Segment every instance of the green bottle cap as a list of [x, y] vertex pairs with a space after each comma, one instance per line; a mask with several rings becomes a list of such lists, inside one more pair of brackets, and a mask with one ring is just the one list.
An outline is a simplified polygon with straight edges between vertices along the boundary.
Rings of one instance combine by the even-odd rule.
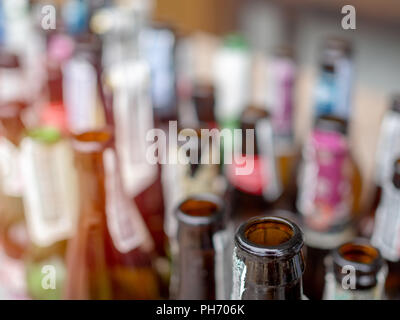
[[61, 134], [59, 130], [53, 127], [40, 127], [42, 128], [37, 128], [29, 131], [28, 134], [29, 137], [43, 143], [50, 144], [58, 142], [61, 138]]

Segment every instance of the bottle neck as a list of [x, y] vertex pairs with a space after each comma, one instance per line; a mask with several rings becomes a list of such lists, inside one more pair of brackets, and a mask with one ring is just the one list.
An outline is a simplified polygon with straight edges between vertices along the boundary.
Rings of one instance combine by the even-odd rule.
[[217, 236], [218, 232], [222, 230], [222, 205], [220, 201], [213, 197], [207, 195], [203, 198], [200, 197], [196, 199], [192, 198], [183, 202], [179, 207], [178, 218], [179, 223], [178, 228], [179, 258], [179, 274], [178, 278], [179, 285], [177, 295], [177, 299], [212, 300], [216, 298], [218, 271], [218, 249]]
[[104, 157], [105, 152], [112, 142], [108, 131], [89, 131], [75, 136], [72, 140], [72, 146], [74, 150], [75, 161], [75, 165], [78, 175], [78, 184], [80, 192], [80, 197], [81, 215], [93, 215], [102, 216], [102, 219], [105, 219], [106, 203], [106, 185], [105, 187], [106, 175]]
[[333, 251], [332, 256], [327, 259], [327, 265], [328, 271], [326, 279], [325, 299], [343, 299], [347, 300], [370, 299], [381, 299], [383, 295], [385, 280], [387, 272], [387, 268], [382, 257], [377, 249], [370, 245], [368, 241], [361, 239], [356, 239], [355, 241], [344, 244], [337, 249]]
[[283, 218], [271, 217], [265, 217], [252, 219], [245, 223], [239, 228], [235, 238], [235, 245], [233, 261], [233, 287], [232, 298], [246, 300], [295, 300], [302, 299], [302, 275], [304, 271], [304, 260], [302, 252], [303, 240], [300, 229], [294, 224]]

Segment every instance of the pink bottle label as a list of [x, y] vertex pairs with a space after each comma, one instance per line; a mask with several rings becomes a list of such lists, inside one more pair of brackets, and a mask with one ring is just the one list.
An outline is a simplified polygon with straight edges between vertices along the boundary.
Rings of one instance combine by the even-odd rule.
[[313, 132], [305, 160], [304, 169], [299, 201], [300, 201], [300, 209], [305, 219], [306, 224], [312, 229], [324, 231], [336, 225], [339, 225], [347, 221], [350, 216], [352, 199], [351, 172], [351, 165], [347, 143], [344, 137], [338, 133], [330, 132], [325, 132], [317, 130]]

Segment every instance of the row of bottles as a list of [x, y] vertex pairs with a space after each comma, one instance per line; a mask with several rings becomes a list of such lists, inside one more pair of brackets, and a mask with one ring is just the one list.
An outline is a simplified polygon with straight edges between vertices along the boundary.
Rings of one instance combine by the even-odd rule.
[[[40, 299], [153, 299], [162, 298], [185, 299], [328, 299], [397, 298], [399, 293], [398, 198], [400, 169], [397, 148], [399, 103], [397, 98], [385, 117], [377, 159], [376, 200], [366, 214], [361, 202], [362, 187], [361, 174], [353, 154], [349, 134], [351, 122], [352, 50], [346, 41], [330, 38], [322, 47], [320, 71], [315, 87], [315, 109], [311, 131], [302, 143], [296, 140], [294, 126], [296, 65], [293, 51], [282, 46], [270, 57], [267, 71], [256, 67], [251, 49], [244, 39], [236, 34], [228, 36], [208, 61], [191, 61], [189, 71], [176, 58], [180, 39], [172, 27], [149, 24], [149, 2], [138, 0], [97, 7], [86, 1], [68, 1], [56, 31], [36, 30], [44, 42], [41, 55], [32, 49], [41, 70], [33, 87], [29, 71], [33, 62], [9, 44], [0, 46], [0, 228], [2, 253], [25, 280], [25, 288], [14, 284], [15, 296]], [[148, 133], [155, 129], [168, 132], [165, 149], [159, 147], [157, 157], [173, 154], [183, 146], [196, 151], [196, 158], [186, 163], [152, 163], [148, 161]], [[354, 266], [357, 279], [368, 279], [349, 291], [343, 288], [343, 266]], [[241, 129], [242, 136], [224, 139], [220, 144], [202, 145], [204, 141], [214, 141], [222, 131], [231, 132]], [[55, 270], [56, 290], [45, 290], [42, 279], [47, 270]], [[247, 162], [253, 165], [249, 173], [240, 174]], [[226, 150], [234, 150], [232, 161], [228, 162]], [[203, 63], [201, 76], [194, 74]], [[356, 240], [359, 235], [372, 240]], [[220, 162], [209, 161], [218, 155]]]
[[[164, 208], [159, 168], [142, 161], [141, 140], [143, 132], [154, 126], [149, 91], [150, 72], [148, 66], [136, 54], [140, 25], [135, 25], [134, 33], [125, 34], [132, 24], [113, 27], [110, 31], [119, 41], [119, 52], [107, 65], [103, 61], [107, 34], [99, 36], [88, 29], [89, 15], [75, 22], [73, 16], [89, 3], [85, 1], [70, 1], [65, 8], [66, 12], [74, 11], [53, 31], [36, 30], [37, 36], [42, 38], [45, 49], [36, 56], [36, 64], [40, 64], [45, 72], [37, 74], [38, 90], [28, 90], [27, 67], [24, 54], [7, 44], [0, 47], [1, 104], [0, 108], [1, 146], [1, 256], [11, 267], [4, 272], [18, 272], [18, 283], [1, 284], [1, 293], [7, 297], [45, 299], [155, 299], [168, 296], [168, 244], [163, 227]], [[135, 24], [143, 13], [139, 7], [116, 8], [115, 14], [128, 20], [134, 16]], [[46, 274], [56, 277], [46, 282]], [[124, 9], [129, 9], [128, 16], [124, 15]]]

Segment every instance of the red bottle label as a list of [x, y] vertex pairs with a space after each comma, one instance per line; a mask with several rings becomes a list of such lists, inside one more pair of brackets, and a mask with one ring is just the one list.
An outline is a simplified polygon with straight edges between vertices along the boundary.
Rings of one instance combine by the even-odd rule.
[[[268, 173], [263, 171], [264, 161], [266, 162], [268, 160], [262, 158], [257, 155], [242, 155], [241, 160], [237, 161], [234, 157], [232, 164], [225, 165], [227, 178], [232, 185], [236, 188], [244, 192], [256, 195], [262, 195], [264, 188], [266, 188], [268, 184]], [[243, 169], [251, 160], [254, 164], [253, 170], [250, 170], [249, 174], [242, 175], [238, 174], [238, 169]]]

